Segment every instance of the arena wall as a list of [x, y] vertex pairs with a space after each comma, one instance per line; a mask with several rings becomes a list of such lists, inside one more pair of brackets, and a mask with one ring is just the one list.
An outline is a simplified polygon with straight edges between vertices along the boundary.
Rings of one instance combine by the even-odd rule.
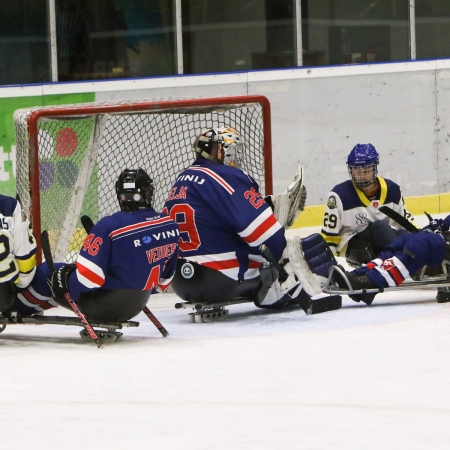
[[295, 223], [295, 227], [316, 225], [320, 222], [328, 192], [334, 185], [348, 178], [345, 162], [347, 155], [356, 143], [372, 143], [380, 154], [380, 174], [401, 184], [409, 210], [415, 213], [450, 212], [450, 60], [427, 61], [332, 67], [291, 69], [268, 71], [143, 79], [16, 86], [0, 88], [2, 128], [0, 135], [0, 192], [13, 196], [15, 188], [15, 149], [12, 113], [15, 109], [30, 106], [60, 104], [94, 101], [196, 96], [221, 96], [255, 94], [265, 95], [271, 102], [272, 120], [274, 192], [280, 192], [290, 183], [298, 165], [304, 165], [308, 190], [307, 209]]

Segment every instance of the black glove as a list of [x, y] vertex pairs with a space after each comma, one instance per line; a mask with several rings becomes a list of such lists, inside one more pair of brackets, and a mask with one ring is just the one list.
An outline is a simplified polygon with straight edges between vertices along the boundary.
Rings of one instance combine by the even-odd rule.
[[425, 212], [426, 215], [429, 220], [429, 224], [421, 229], [425, 231], [436, 233], [442, 233], [448, 231], [450, 226], [450, 216], [448, 216], [444, 219], [433, 219], [429, 214]]
[[53, 272], [47, 280], [49, 286], [51, 291], [52, 297], [56, 299], [59, 298], [64, 298], [64, 295], [69, 292], [68, 285], [68, 279], [70, 275], [76, 268], [76, 264], [69, 264], [61, 267], [57, 270]]

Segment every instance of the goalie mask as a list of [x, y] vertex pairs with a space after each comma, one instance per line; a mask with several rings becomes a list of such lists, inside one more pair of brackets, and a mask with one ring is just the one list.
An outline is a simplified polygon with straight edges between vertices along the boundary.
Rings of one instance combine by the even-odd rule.
[[379, 155], [375, 148], [372, 144], [357, 144], [352, 150], [348, 156], [347, 161], [348, 171], [351, 179], [355, 186], [362, 188], [369, 186], [377, 179], [378, 173]]
[[244, 140], [241, 134], [235, 129], [231, 127], [226, 127], [218, 129], [219, 135], [219, 141], [222, 145], [223, 153], [223, 163], [230, 166], [235, 167], [240, 167], [243, 165], [244, 149]]
[[116, 183], [116, 190], [117, 196], [121, 210], [129, 212], [144, 208], [152, 207], [151, 206], [154, 188], [153, 187], [153, 181], [143, 169], [139, 168], [140, 169], [125, 169], [119, 177]]
[[243, 161], [244, 147], [244, 140], [240, 133], [233, 128], [228, 126], [229, 127], [215, 128], [211, 128], [198, 135], [194, 143], [194, 151], [198, 154], [216, 163], [229, 165], [233, 167], [240, 167]]

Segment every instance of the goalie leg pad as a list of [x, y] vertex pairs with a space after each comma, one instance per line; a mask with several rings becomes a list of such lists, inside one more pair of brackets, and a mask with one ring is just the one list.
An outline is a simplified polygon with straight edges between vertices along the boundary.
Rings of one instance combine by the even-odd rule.
[[332, 265], [337, 265], [337, 262], [331, 250], [323, 238], [318, 232], [300, 240], [301, 246], [304, 253], [305, 259], [312, 272], [319, 276], [327, 278], [328, 277], [329, 269]]
[[255, 302], [255, 305], [259, 307], [274, 308], [280, 308], [288, 304], [297, 303], [292, 301], [292, 297], [297, 296], [297, 289], [301, 287], [294, 273], [288, 263], [285, 268], [289, 274], [288, 279], [282, 283], [279, 282], [278, 277], [278, 271], [272, 266], [260, 270], [260, 276], [263, 283], [263, 286], [258, 293], [258, 298]]
[[293, 271], [307, 293], [311, 296], [317, 295], [322, 292], [320, 284], [320, 279], [311, 270], [308, 263], [305, 258], [305, 255], [302, 249], [301, 242], [297, 237], [288, 237], [287, 240], [286, 253]]

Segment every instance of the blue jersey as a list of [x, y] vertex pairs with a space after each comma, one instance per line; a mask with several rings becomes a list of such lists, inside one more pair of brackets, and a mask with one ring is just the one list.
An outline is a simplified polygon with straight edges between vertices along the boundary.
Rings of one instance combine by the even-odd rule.
[[270, 207], [261, 196], [258, 185], [254, 179], [240, 169], [221, 164], [217, 164], [199, 156], [195, 163], [179, 174], [169, 194], [164, 210], [178, 223], [180, 231], [180, 257], [217, 270], [234, 279], [239, 280], [255, 278], [259, 275], [259, 268], [264, 260], [259, 251], [259, 246], [264, 243], [269, 247], [275, 258], [280, 259], [286, 244], [284, 229], [276, 219]]
[[89, 235], [85, 240], [76, 261], [76, 271], [71, 274], [69, 280], [69, 292], [75, 301], [79, 299], [81, 293], [100, 288], [114, 290], [114, 289], [165, 290], [168, 286], [174, 274], [178, 255], [178, 247], [179, 235], [177, 224], [165, 214], [155, 212], [152, 208], [130, 212], [117, 212], [100, 220], [92, 229]]

